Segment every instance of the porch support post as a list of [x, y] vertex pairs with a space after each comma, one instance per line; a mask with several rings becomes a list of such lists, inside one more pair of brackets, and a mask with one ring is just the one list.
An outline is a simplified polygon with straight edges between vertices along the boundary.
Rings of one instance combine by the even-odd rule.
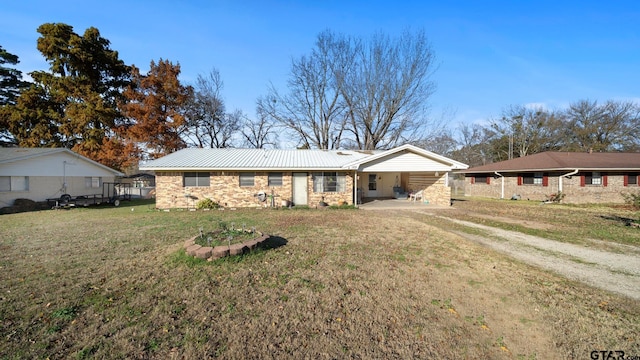
[[358, 175], [357, 174], [357, 170], [355, 170], [354, 173], [354, 181], [353, 198], [353, 203], [356, 208], [358, 207], [358, 202], [357, 204], [358, 198], [357, 193], [358, 189], [357, 184]]

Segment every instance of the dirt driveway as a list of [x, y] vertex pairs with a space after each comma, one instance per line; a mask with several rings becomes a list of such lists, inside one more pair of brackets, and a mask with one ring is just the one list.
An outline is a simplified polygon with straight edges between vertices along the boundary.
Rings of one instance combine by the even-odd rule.
[[593, 248], [556, 241], [512, 231], [505, 230], [451, 218], [447, 216], [446, 210], [437, 214], [429, 211], [420, 211], [466, 226], [482, 230], [486, 235], [479, 235], [456, 231], [455, 233], [465, 238], [509, 255], [520, 260], [555, 272], [570, 279], [577, 280], [593, 286], [640, 300], [640, 248], [618, 244], [613, 244], [619, 253], [611, 252]]

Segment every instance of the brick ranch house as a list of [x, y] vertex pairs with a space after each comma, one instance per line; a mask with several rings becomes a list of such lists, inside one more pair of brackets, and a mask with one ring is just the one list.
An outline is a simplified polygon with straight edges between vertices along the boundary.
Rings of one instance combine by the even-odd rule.
[[194, 207], [200, 199], [210, 198], [225, 207], [261, 207], [270, 205], [269, 196], [273, 193], [275, 206], [280, 206], [283, 200], [289, 201], [294, 205], [305, 205], [314, 207], [323, 201], [331, 205], [342, 203], [357, 204], [360, 197], [371, 198], [390, 198], [409, 191], [423, 191], [423, 199], [432, 204], [450, 205], [451, 192], [448, 183], [448, 173], [454, 170], [467, 169], [467, 165], [411, 145], [404, 145], [385, 151], [248, 149], [184, 149], [142, 165], [141, 170], [154, 172], [156, 176], [156, 207], [161, 209]]
[[523, 199], [538, 200], [545, 200], [551, 195], [561, 191], [565, 196], [563, 202], [572, 203], [621, 203], [625, 201], [620, 193], [636, 192], [640, 190], [638, 186], [640, 171], [640, 153], [587, 153], [565, 152], [545, 152], [514, 159], [471, 168], [459, 172], [465, 174], [465, 195], [495, 198], [510, 198], [516, 195]]

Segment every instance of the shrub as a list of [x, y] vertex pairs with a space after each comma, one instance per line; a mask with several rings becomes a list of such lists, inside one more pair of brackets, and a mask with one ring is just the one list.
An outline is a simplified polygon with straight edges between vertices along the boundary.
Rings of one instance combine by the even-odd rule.
[[197, 209], [216, 209], [220, 207], [220, 205], [216, 202], [211, 199], [207, 198], [204, 199], [199, 201], [196, 206]]
[[632, 206], [637, 209], [640, 209], [640, 192], [633, 193], [629, 192], [630, 193], [621, 193], [622, 197], [624, 198], [625, 202], [626, 203]]

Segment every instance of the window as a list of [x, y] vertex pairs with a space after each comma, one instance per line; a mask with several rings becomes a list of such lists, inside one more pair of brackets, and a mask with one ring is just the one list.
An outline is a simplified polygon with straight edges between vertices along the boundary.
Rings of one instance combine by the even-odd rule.
[[369, 174], [369, 177], [368, 190], [373, 191], [377, 191], [377, 174]]
[[601, 172], [592, 172], [591, 174], [587, 173], [585, 176], [585, 184], [588, 185], [602, 185], [602, 177], [600, 173]]
[[488, 184], [490, 183], [489, 176], [485, 175], [479, 175], [481, 176], [476, 176], [473, 178], [475, 184]]
[[245, 187], [254, 186], [255, 182], [254, 180], [255, 178], [255, 174], [254, 172], [250, 172], [248, 173], [240, 173], [239, 182], [241, 187]]
[[23, 191], [29, 191], [29, 176], [0, 176], [0, 192], [7, 192], [14, 191], [12, 192]]
[[626, 176], [626, 182], [625, 186], [633, 186], [638, 185], [638, 174], [636, 173], [631, 173]]
[[326, 192], [346, 192], [346, 177], [344, 173], [332, 172], [323, 172], [321, 173], [313, 173], [313, 191], [317, 193]]
[[270, 172], [268, 175], [268, 186], [282, 186], [283, 184], [282, 180], [283, 174], [282, 172]]
[[210, 172], [185, 172], [184, 174], [183, 181], [184, 187], [206, 187], [210, 186]]
[[85, 177], [85, 187], [88, 188], [100, 188], [102, 182], [100, 177]]
[[522, 174], [522, 183], [525, 185], [543, 185], [543, 173], [541, 172], [538, 172], [534, 173]]

